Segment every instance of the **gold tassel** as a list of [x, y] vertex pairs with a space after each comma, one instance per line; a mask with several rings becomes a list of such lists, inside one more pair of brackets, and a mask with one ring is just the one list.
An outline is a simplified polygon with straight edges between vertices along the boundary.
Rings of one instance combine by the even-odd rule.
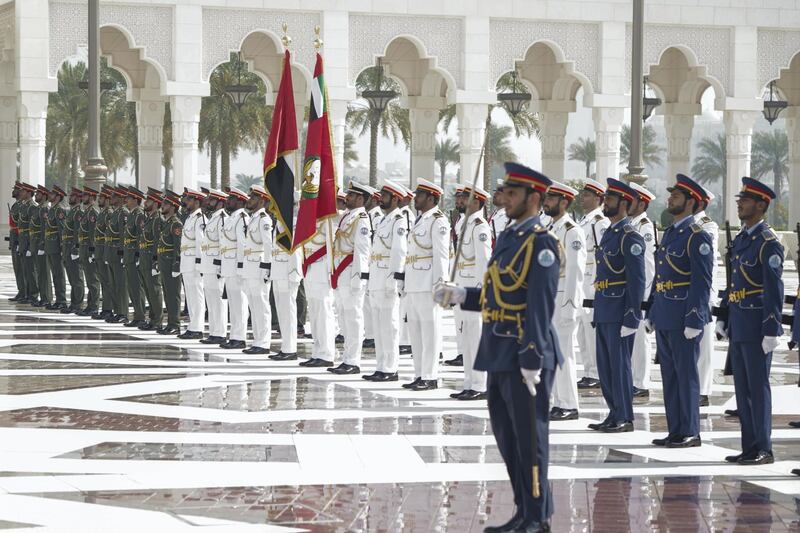
[[532, 469], [532, 494], [533, 498], [539, 498], [540, 496], [539, 472], [538, 465], [534, 465]]

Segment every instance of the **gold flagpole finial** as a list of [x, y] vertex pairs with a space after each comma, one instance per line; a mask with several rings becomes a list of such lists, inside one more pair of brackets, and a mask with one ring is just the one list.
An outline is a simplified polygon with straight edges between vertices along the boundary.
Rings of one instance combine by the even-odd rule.
[[313, 42], [315, 48], [318, 52], [320, 50], [324, 43], [320, 36], [321, 30], [320, 25], [316, 25], [314, 30], [315, 34], [315, 38]]
[[283, 34], [284, 34], [281, 40], [283, 44], [286, 48], [289, 48], [292, 42], [292, 38], [288, 35], [288, 24], [283, 22], [282, 26]]

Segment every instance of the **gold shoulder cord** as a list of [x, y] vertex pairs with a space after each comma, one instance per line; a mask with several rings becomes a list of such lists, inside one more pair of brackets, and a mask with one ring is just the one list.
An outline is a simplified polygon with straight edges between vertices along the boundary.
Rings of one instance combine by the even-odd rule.
[[[429, 246], [425, 246], [420, 243], [417, 239], [416, 233], [413, 231], [411, 231], [411, 237], [415, 244], [420, 248], [424, 250], [431, 250], [433, 247], [433, 245]], [[431, 238], [433, 241], [433, 226], [434, 222], [432, 221], [430, 226]]]
[[[515, 291], [523, 287], [527, 287], [525, 281], [529, 270], [533, 252], [536, 234], [531, 234], [520, 248], [506, 267], [502, 270], [498, 267], [497, 263], [493, 263], [489, 268], [486, 275], [490, 279], [495, 300], [500, 308], [511, 311], [520, 311], [526, 308], [527, 303], [517, 304], [511, 304], [504, 302], [501, 293], [506, 293]], [[518, 276], [514, 270], [514, 268], [524, 251], [522, 267]], [[502, 283], [501, 278], [502, 275], [508, 275], [514, 280], [513, 283], [507, 285]], [[489, 282], [485, 282], [483, 290]], [[484, 299], [483, 293], [481, 298]]]
[[[692, 274], [688, 271], [684, 271], [680, 269], [674, 264], [670, 258], [670, 256], [665, 248], [665, 257], [667, 261], [671, 268], [681, 275], [689, 276]], [[685, 251], [688, 257], [689, 251], [691, 241], [694, 235], [694, 232], [687, 241], [687, 245]]]
[[[611, 272], [615, 274], [622, 274], [625, 270], [624, 261], [621, 270], [615, 270], [611, 265], [605, 253], [603, 253], [603, 259], [605, 263]], [[620, 242], [620, 250], [621, 252], [624, 246], [624, 241], [626, 234], [624, 234]]]

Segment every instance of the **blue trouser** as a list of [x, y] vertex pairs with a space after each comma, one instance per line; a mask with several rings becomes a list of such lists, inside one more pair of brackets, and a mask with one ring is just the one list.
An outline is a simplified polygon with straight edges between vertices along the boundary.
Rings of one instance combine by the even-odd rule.
[[737, 406], [741, 428], [741, 438], [742, 452], [746, 454], [756, 453], [760, 451], [771, 452], [771, 414], [772, 410], [771, 389], [769, 381], [772, 353], [764, 354], [760, 342], [738, 342], [731, 341], [730, 346], [731, 362], [734, 379], [735, 391]]
[[[487, 392], [488, 407], [492, 428], [498, 448], [504, 461], [512, 484], [517, 513], [522, 516], [524, 526], [534, 522], [545, 522], [553, 513], [553, 502], [548, 480], [549, 442], [549, 401], [555, 374], [553, 370], [543, 369], [540, 382], [535, 399], [530, 394], [518, 371], [488, 373]], [[535, 401], [535, 412], [540, 491], [540, 497], [534, 499], [532, 495], [532, 406]]]
[[702, 333], [693, 339], [686, 339], [683, 330], [657, 330], [656, 338], [659, 355], [668, 432], [670, 437], [687, 437], [699, 435], [699, 400], [700, 390], [697, 364]]
[[621, 339], [621, 323], [595, 323], [596, 339], [597, 367], [603, 395], [610, 412], [606, 420], [614, 424], [633, 421], [633, 387], [631, 361], [632, 349], [635, 335], [630, 335]]

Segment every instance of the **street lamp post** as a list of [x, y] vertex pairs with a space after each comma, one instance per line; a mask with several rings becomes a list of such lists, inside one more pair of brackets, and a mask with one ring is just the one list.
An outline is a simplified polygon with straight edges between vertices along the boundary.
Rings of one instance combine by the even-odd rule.
[[625, 177], [627, 181], [642, 184], [647, 180], [647, 176], [643, 174], [644, 167], [641, 154], [643, 121], [643, 91], [644, 87], [643, 76], [643, 38], [644, 0], [633, 0], [632, 39], [631, 102], [631, 125], [630, 130], [631, 134], [628, 167], [628, 173]]
[[88, 11], [88, 94], [89, 98], [88, 113], [88, 159], [84, 170], [86, 184], [98, 188], [106, 182], [107, 168], [101, 154], [99, 141], [100, 127], [100, 88], [99, 35], [99, 0], [89, 0]]

